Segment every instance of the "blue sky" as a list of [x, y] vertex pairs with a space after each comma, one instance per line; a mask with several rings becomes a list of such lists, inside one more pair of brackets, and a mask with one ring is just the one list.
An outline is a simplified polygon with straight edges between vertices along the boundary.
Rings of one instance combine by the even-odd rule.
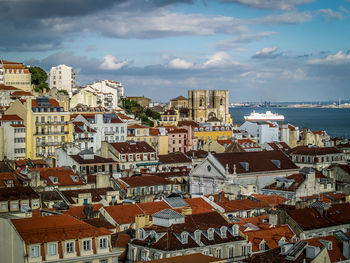
[[145, 95], [156, 101], [166, 101], [179, 95], [187, 95], [187, 89], [228, 89], [230, 93], [230, 101], [259, 101], [260, 99], [274, 101], [297, 101], [350, 99], [350, 0], [199, 0], [106, 0], [102, 2], [93, 0], [0, 0], [0, 29], [2, 33], [0, 40], [0, 57], [9, 60], [20, 61], [33, 66], [41, 66], [46, 70], [61, 63], [71, 66], [76, 70], [78, 83], [84, 85], [100, 79], [110, 79], [122, 82], [127, 95]]

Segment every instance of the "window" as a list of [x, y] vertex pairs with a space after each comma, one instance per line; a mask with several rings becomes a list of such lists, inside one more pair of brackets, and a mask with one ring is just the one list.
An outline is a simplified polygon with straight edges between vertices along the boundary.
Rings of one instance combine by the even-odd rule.
[[74, 253], [74, 242], [66, 242], [66, 253]]
[[48, 244], [48, 255], [51, 256], [55, 256], [57, 253], [57, 244]]
[[102, 249], [106, 249], [107, 247], [107, 238], [100, 238], [99, 241], [99, 248]]
[[90, 251], [91, 249], [91, 241], [89, 240], [84, 240], [83, 243], [83, 251]]
[[37, 244], [36, 246], [31, 246], [30, 253], [31, 258], [35, 258], [39, 257], [40, 248]]
[[233, 258], [234, 256], [234, 247], [229, 247], [229, 258]]
[[217, 258], [221, 258], [222, 256], [222, 249], [221, 248], [217, 248], [216, 251], [216, 256]]

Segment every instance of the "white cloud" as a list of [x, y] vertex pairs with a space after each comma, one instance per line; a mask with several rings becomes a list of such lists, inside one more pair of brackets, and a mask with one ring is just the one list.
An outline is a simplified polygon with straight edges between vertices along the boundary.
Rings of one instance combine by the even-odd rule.
[[266, 32], [261, 32], [253, 34], [242, 34], [239, 36], [233, 39], [226, 40], [220, 41], [214, 44], [217, 49], [222, 50], [230, 50], [238, 47], [245, 43], [248, 43], [275, 35], [279, 33], [278, 32], [264, 31]]
[[342, 20], [343, 18], [342, 14], [339, 12], [334, 11], [331, 9], [322, 9], [318, 10], [318, 13], [322, 14], [328, 18], [331, 19]]
[[350, 14], [350, 11], [344, 7], [342, 6], [340, 6], [339, 9], [343, 12], [347, 14]]
[[256, 18], [250, 20], [249, 23], [254, 24], [299, 24], [307, 22], [312, 20], [312, 14], [309, 12], [286, 12], [288, 13], [277, 14]]
[[203, 68], [212, 68], [223, 67], [234, 64], [239, 64], [235, 61], [231, 60], [229, 54], [228, 54], [224, 52], [218, 52], [207, 58], [209, 59], [200, 66]]
[[223, 2], [229, 2], [236, 3], [248, 6], [249, 7], [260, 9], [264, 9], [283, 10], [288, 10], [295, 9], [296, 6], [301, 5], [302, 5], [314, 2], [316, 0], [223, 0]]
[[193, 68], [193, 63], [179, 58], [174, 58], [176, 59], [172, 59], [168, 64], [168, 67], [176, 69], [188, 69]]
[[100, 69], [107, 70], [118, 70], [130, 64], [130, 62], [124, 61], [120, 61], [113, 55], [106, 55], [105, 57], [104, 55], [103, 61], [99, 66]]
[[333, 65], [337, 65], [346, 64], [350, 63], [350, 54], [347, 54], [342, 51], [340, 51], [335, 54], [336, 55], [329, 55], [324, 59], [317, 59], [308, 61], [308, 64], [316, 64]]
[[278, 47], [274, 46], [276, 47], [264, 48], [260, 51], [256, 52], [252, 57], [253, 58], [275, 58], [282, 55], [280, 54], [282, 53], [276, 53], [276, 52], [278, 49]]

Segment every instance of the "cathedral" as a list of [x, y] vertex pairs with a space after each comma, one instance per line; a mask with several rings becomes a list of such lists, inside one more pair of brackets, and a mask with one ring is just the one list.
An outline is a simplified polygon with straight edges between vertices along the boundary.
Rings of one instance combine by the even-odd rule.
[[188, 90], [188, 98], [189, 116], [191, 120], [198, 122], [204, 122], [210, 119], [215, 118], [225, 123], [233, 123], [229, 113], [229, 94], [228, 90]]

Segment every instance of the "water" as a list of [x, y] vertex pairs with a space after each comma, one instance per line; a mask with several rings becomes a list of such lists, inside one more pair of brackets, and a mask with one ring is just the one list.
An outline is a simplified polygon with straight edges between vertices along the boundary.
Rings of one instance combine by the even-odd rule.
[[295, 126], [298, 126], [301, 131], [304, 127], [315, 131], [318, 130], [324, 130], [332, 137], [339, 137], [350, 138], [350, 108], [280, 108], [259, 108], [249, 107], [247, 108], [230, 108], [229, 111], [233, 119], [234, 123], [242, 124], [244, 121], [244, 116], [250, 115], [250, 113], [254, 110], [257, 112], [264, 113], [268, 110], [272, 111], [272, 112], [284, 115], [285, 119], [285, 123], [289, 123]]

